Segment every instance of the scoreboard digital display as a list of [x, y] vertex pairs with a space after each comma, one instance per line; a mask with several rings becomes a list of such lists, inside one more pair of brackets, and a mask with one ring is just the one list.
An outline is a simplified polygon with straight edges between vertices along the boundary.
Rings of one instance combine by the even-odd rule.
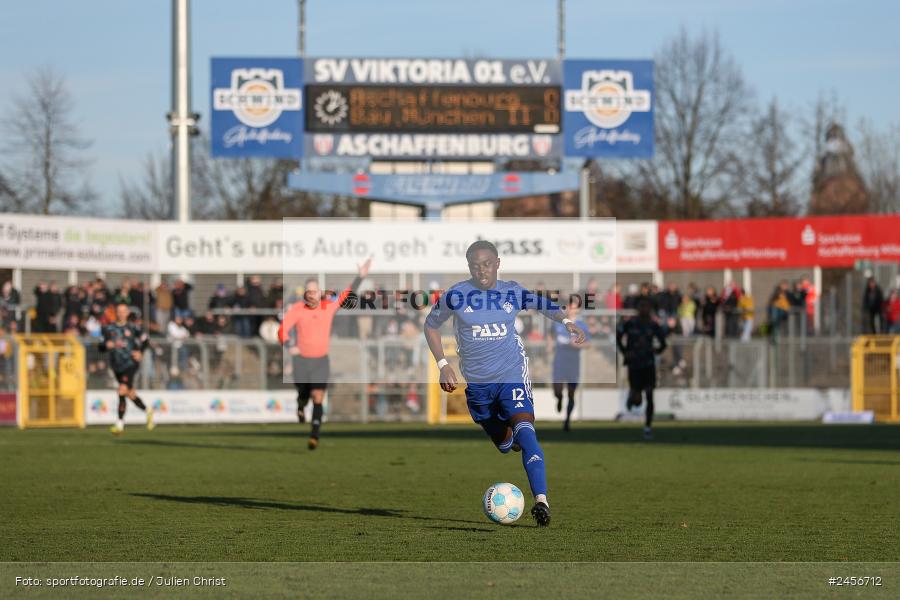
[[558, 86], [445, 86], [371, 85], [306, 85], [306, 131], [314, 133], [344, 132], [391, 133], [523, 133], [559, 134], [561, 123], [561, 92]]

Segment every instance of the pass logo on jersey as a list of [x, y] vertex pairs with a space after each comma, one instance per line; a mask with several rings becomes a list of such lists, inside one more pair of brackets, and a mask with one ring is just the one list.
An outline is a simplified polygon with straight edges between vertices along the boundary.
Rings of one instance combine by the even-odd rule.
[[472, 325], [472, 336], [477, 339], [482, 338], [501, 338], [506, 336], [508, 332], [506, 324], [502, 323], [491, 323], [493, 324]]

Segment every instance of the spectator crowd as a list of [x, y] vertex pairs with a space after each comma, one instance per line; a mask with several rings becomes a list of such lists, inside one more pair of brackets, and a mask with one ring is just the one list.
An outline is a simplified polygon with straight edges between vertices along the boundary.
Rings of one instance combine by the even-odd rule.
[[[23, 307], [20, 293], [9, 280], [0, 285], [0, 334], [24, 331], [24, 319], [30, 319], [32, 333], [66, 332], [99, 339], [103, 326], [115, 320], [115, 304], [128, 303], [133, 316], [152, 334], [176, 341], [207, 336], [233, 335], [245, 338], [259, 337], [268, 343], [277, 343], [278, 322], [286, 300], [288, 305], [301, 299], [304, 290], [299, 287], [286, 297], [280, 277], [265, 289], [260, 276], [247, 276], [244, 284], [231, 289], [219, 283], [201, 311], [196, 309], [192, 297], [194, 287], [180, 278], [170, 282], [164, 279], [153, 289], [141, 280], [123, 279], [119, 287], [111, 288], [101, 277], [62, 289], [54, 282], [39, 282], [34, 289], [35, 304]], [[749, 340], [754, 333], [776, 338], [787, 330], [792, 317], [805, 320], [808, 333], [812, 333], [817, 292], [808, 279], [779, 282], [762, 307], [745, 289], [731, 282], [720, 290], [710, 286], [702, 290], [692, 282], [683, 290], [673, 281], [663, 288], [651, 283], [629, 284], [624, 292], [619, 282], [604, 291], [593, 278], [579, 294], [581, 298], [592, 297], [593, 306], [608, 311], [605, 315], [586, 313], [584, 317], [592, 336], [614, 336], [616, 311], [635, 309], [641, 298], [649, 299], [654, 313], [669, 335], [722, 337]], [[401, 298], [401, 292], [390, 292], [378, 284], [368, 289], [380, 299], [377, 308], [388, 309], [388, 314], [364, 315], [336, 320], [334, 334], [340, 337], [378, 338], [385, 337], [413, 338], [420, 334], [427, 310], [417, 310]], [[863, 333], [900, 333], [900, 289], [891, 289], [886, 295], [875, 279], [869, 277], [861, 299]], [[532, 342], [546, 338], [548, 328], [545, 320], [531, 313], [522, 313], [517, 324], [518, 333]], [[535, 285], [536, 293], [546, 293], [544, 284]], [[431, 283], [431, 296], [438, 294], [437, 283]]]

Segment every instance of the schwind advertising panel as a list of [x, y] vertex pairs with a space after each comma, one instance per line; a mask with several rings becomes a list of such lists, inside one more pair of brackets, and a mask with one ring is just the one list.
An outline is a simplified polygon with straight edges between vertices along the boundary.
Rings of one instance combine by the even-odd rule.
[[579, 156], [601, 158], [649, 158], [653, 156], [654, 140], [654, 107], [653, 62], [646, 60], [566, 60], [563, 67], [565, 83], [563, 121], [565, 152], [566, 156]]
[[303, 155], [303, 60], [295, 58], [213, 58], [211, 64], [211, 121], [212, 155], [216, 157], [258, 157], [295, 158]]

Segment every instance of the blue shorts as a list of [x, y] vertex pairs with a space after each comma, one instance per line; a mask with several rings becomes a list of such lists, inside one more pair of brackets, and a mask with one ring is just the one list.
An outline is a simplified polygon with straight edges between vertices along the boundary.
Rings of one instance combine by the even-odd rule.
[[527, 413], [534, 415], [534, 408], [530, 382], [520, 382], [514, 383], [505, 382], [501, 383], [469, 383], [465, 389], [468, 409], [472, 418], [477, 424], [492, 418], [497, 418], [507, 422], [514, 414]]

